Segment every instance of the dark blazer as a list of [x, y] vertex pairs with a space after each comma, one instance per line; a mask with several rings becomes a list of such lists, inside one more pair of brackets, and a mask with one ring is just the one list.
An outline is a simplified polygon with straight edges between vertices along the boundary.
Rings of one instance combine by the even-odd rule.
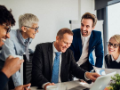
[[[97, 67], [102, 67], [103, 63], [103, 53], [104, 55], [103, 50], [103, 46], [102, 42], [101, 33], [102, 32], [93, 30], [91, 33], [90, 39], [89, 42], [88, 54], [88, 58], [90, 65], [91, 70], [92, 68], [92, 66], [95, 65]], [[82, 54], [82, 46], [81, 33], [80, 28], [78, 29], [73, 30], [74, 35], [73, 36], [73, 41], [71, 45], [70, 49], [73, 51], [76, 62], [79, 60]], [[92, 53], [92, 52], [95, 48], [96, 63], [94, 63], [94, 59]]]
[[[38, 44], [36, 47], [36, 49], [33, 57], [32, 64], [33, 64], [32, 69], [32, 85], [39, 86], [41, 89], [42, 87], [42, 85], [47, 82], [51, 82], [52, 72], [53, 56], [53, 43], [45, 43], [41, 44]], [[71, 74], [72, 74], [77, 77], [80, 78], [84, 79], [84, 73], [86, 72], [79, 67], [78, 66], [75, 61], [74, 58], [73, 54], [71, 50], [68, 50], [64, 53], [62, 53], [61, 66], [61, 72], [60, 76], [61, 78], [61, 82], [65, 82], [70, 80], [69, 78]]]
[[8, 79], [4, 73], [0, 71], [0, 90], [3, 90], [3, 88], [4, 90], [6, 83], [7, 85]]
[[110, 56], [109, 54], [105, 56], [105, 67], [108, 68], [120, 69], [120, 63], [115, 62], [117, 61], [112, 61], [111, 54]]

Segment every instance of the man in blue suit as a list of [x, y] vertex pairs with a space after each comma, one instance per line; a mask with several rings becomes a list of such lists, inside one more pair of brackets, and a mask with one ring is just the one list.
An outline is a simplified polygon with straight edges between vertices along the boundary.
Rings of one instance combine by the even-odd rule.
[[[94, 30], [95, 26], [97, 22], [97, 19], [94, 14], [92, 14], [88, 12], [86, 13], [82, 16], [81, 23], [81, 28], [80, 28], [73, 30], [74, 35], [73, 37], [73, 41], [70, 48], [73, 51], [75, 59], [78, 65], [82, 68], [88, 71], [91, 71], [92, 70], [92, 66], [101, 67], [102, 67], [103, 63], [103, 46], [102, 42], [101, 33], [102, 32]], [[94, 59], [92, 54], [93, 50], [95, 50], [96, 62], [94, 62]]]

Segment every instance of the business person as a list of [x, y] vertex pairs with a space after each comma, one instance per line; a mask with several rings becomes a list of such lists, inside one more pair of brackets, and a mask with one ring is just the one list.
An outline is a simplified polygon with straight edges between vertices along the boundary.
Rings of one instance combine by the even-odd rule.
[[79, 78], [85, 79], [90, 79], [94, 81], [96, 80], [96, 79], [99, 75], [95, 73], [91, 73], [87, 72], [79, 67], [78, 66], [75, 61], [74, 58], [72, 51], [68, 49], [70, 46], [72, 42], [73, 38], [73, 33], [70, 29], [66, 28], [63, 28], [59, 30], [56, 37], [56, 41], [54, 42], [45, 43], [39, 44], [36, 46], [36, 49], [33, 57], [32, 64], [33, 64], [32, 71], [32, 81], [33, 85], [37, 85], [38, 87], [46, 89], [47, 86], [50, 85], [54, 85], [54, 83], [65, 82], [70, 80], [69, 78], [71, 74], [72, 74]]
[[[73, 36], [73, 41], [71, 45], [70, 49], [73, 51], [76, 62], [79, 66], [85, 70], [90, 71], [92, 70], [92, 66], [101, 67], [102, 67], [103, 63], [103, 47], [101, 35], [101, 32], [99, 31], [94, 30], [95, 26], [97, 22], [97, 17], [96, 19], [95, 15], [92, 14], [88, 12], [84, 14], [81, 19], [81, 28], [80, 28], [73, 30], [74, 35]], [[93, 50], [95, 50], [96, 62], [94, 62], [94, 59], [92, 54]]]
[[106, 68], [111, 68], [120, 69], [120, 35], [116, 35], [112, 36], [109, 40], [108, 45], [108, 53], [105, 57], [105, 62]]
[[[10, 34], [11, 38], [6, 40], [4, 45], [2, 46], [2, 50], [0, 56], [0, 62], [2, 65], [8, 56], [9, 58], [9, 55], [15, 56], [17, 55], [22, 57], [25, 52], [26, 55], [28, 60], [29, 58], [29, 46], [33, 38], [34, 39], [37, 32], [38, 34], [38, 21], [39, 21], [37, 17], [38, 16], [34, 16], [36, 15], [30, 13], [26, 13], [26, 14], [20, 16], [19, 19], [19, 29], [15, 30], [11, 30]], [[21, 79], [20, 78], [20, 74], [18, 70], [13, 76], [12, 74], [12, 78], [14, 85], [14, 86], [10, 85], [11, 86], [13, 86], [9, 88], [13, 89], [15, 85], [15, 87], [16, 87], [20, 85], [22, 85]]]
[[[7, 8], [5, 6], [1, 5], [0, 6], [0, 50], [3, 48], [1, 48], [4, 43], [5, 40], [11, 36], [9, 34], [11, 26], [13, 26], [15, 23], [14, 17], [13, 16], [11, 12], [12, 11], [7, 10]], [[8, 81], [8, 80], [10, 77], [12, 75], [17, 71], [19, 70], [21, 65], [23, 62], [23, 60], [18, 59], [20, 58], [15, 58], [11, 56], [9, 56], [6, 60], [4, 65], [2, 69], [1, 71], [0, 69], [0, 90], [9, 90], [5, 88], [4, 88]], [[22, 90], [24, 89], [29, 90], [25, 87], [30, 86], [30, 84], [26, 84], [28, 85], [22, 85], [18, 87], [15, 88], [15, 90]]]

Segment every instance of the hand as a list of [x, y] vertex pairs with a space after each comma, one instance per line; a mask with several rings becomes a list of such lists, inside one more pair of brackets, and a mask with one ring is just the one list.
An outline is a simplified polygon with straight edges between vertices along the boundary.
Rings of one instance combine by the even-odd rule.
[[87, 72], [85, 73], [86, 77], [94, 82], [100, 75], [96, 73], [93, 73]]
[[30, 90], [30, 88], [27, 88], [31, 86], [30, 82], [29, 84], [23, 85], [22, 85], [15, 87], [15, 89], [13, 90]]
[[46, 90], [47, 86], [52, 85], [56, 85], [53, 83], [47, 83], [44, 87], [45, 90]]
[[17, 71], [20, 69], [21, 65], [24, 61], [25, 60], [21, 60], [18, 58], [14, 58], [13, 56], [9, 56], [6, 60], [4, 66], [1, 71], [5, 74], [8, 78], [12, 75]]

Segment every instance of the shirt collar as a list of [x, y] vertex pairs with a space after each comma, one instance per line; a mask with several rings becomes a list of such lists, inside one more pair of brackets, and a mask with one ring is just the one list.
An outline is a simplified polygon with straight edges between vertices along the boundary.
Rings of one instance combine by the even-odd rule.
[[114, 60], [113, 56], [111, 54], [112, 61], [116, 61], [118, 64], [120, 61], [120, 54], [119, 57], [116, 59], [118, 60]]
[[89, 40], [90, 36], [92, 35], [90, 34], [89, 36], [85, 37], [81, 34], [83, 33], [80, 33], [81, 35], [82, 40]]
[[27, 40], [28, 40], [29, 44], [30, 42], [31, 44], [32, 40], [31, 38], [28, 39], [24, 39], [21, 33], [21, 30], [17, 30], [20, 32], [18, 33], [21, 40], [21, 41], [25, 43], [26, 41]]
[[[59, 52], [55, 47], [54, 45], [54, 41], [53, 43], [53, 52], [56, 53], [54, 52]], [[62, 52], [60, 52], [60, 53], [61, 53]]]

